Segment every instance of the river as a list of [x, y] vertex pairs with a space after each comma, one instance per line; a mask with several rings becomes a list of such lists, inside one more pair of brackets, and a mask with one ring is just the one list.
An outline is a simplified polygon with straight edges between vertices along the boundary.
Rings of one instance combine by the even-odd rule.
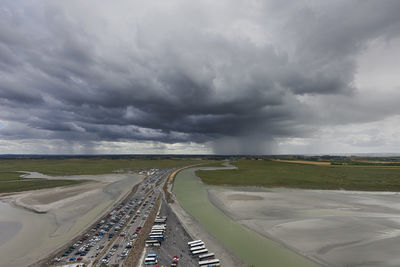
[[213, 205], [209, 200], [207, 190], [212, 189], [217, 190], [222, 188], [218, 186], [204, 185], [201, 181], [195, 174], [195, 170], [214, 170], [218, 168], [191, 168], [182, 171], [176, 176], [173, 190], [177, 199], [182, 207], [205, 227], [205, 229], [225, 246], [229, 250], [236, 254], [243, 262], [249, 266], [257, 267], [272, 266], [282, 266], [289, 267], [294, 266], [299, 267], [318, 266], [318, 265], [304, 257], [284, 247], [280, 244], [264, 237], [257, 233], [233, 221]]

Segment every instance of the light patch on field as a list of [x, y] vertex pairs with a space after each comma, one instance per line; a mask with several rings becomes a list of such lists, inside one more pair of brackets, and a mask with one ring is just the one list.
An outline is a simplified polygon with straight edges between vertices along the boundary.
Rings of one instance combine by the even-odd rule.
[[279, 160], [275, 160], [275, 161], [291, 163], [307, 164], [316, 165], [330, 165], [330, 162], [324, 162], [310, 161], [294, 160], [283, 160], [277, 159]]

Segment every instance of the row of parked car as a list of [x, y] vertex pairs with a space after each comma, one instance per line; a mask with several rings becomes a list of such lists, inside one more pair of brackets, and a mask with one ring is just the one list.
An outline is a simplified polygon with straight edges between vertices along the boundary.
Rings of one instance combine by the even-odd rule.
[[[143, 198], [136, 203], [138, 204], [134, 206], [134, 209], [138, 208], [141, 204], [143, 206], [138, 210], [137, 210], [136, 214], [129, 223], [128, 229], [129, 229], [130, 225], [134, 224], [137, 219], [141, 216], [143, 220], [143, 218], [147, 218], [149, 211], [153, 206], [155, 203], [155, 196], [153, 200]], [[134, 233], [130, 234], [129, 235], [129, 240], [131, 240], [126, 243], [124, 250], [119, 254], [118, 255], [121, 259], [125, 258], [129, 253], [130, 250], [133, 246], [133, 241], [139, 234], [142, 228], [139, 224]], [[114, 245], [110, 251], [102, 258], [101, 262], [107, 265], [110, 261], [111, 258], [117, 250], [119, 246], [120, 245]], [[125, 230], [120, 233], [120, 237], [128, 237], [128, 231], [129, 230]], [[152, 198], [152, 195], [149, 195], [148, 198]], [[146, 208], [147, 204], [149, 206]]]
[[[138, 201], [136, 198], [124, 203], [119, 205], [113, 210], [98, 222], [89, 232], [85, 234], [75, 243], [66, 250], [65, 250], [61, 256], [54, 259], [54, 262], [59, 262], [65, 259], [69, 262], [82, 261], [87, 254], [91, 251], [93, 247], [97, 246], [96, 249], [98, 251], [105, 247], [103, 245], [96, 245], [97, 243], [107, 236], [108, 240], [112, 239], [120, 230], [130, 216], [140, 204], [144, 199]], [[98, 253], [95, 253], [94, 256], [98, 256]]]

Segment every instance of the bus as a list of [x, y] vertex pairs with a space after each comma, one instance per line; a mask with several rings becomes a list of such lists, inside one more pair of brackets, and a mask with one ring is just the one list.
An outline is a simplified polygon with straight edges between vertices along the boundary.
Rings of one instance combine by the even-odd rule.
[[207, 248], [203, 245], [199, 246], [198, 246], [190, 248], [190, 252], [193, 253], [193, 252], [199, 250]]
[[197, 250], [192, 252], [193, 257], [194, 256], [197, 256], [208, 252], [209, 251], [205, 248], [203, 249]]
[[152, 230], [166, 230], [166, 228], [164, 227], [152, 227]]
[[161, 232], [151, 232], [149, 235], [149, 236], [162, 235], [164, 234]]
[[152, 229], [165, 229], [166, 227], [166, 225], [164, 224], [160, 224], [162, 225], [154, 225], [153, 224]]
[[202, 254], [198, 256], [200, 261], [205, 260], [211, 258], [212, 258], [216, 255], [213, 253], [208, 253], [206, 254]]
[[216, 266], [220, 266], [220, 260], [218, 259], [213, 259], [209, 260], [199, 261], [199, 266], [202, 267]]
[[151, 230], [150, 234], [153, 233], [164, 233], [164, 230], [158, 230], [154, 229], [152, 230]]
[[164, 240], [164, 236], [162, 235], [151, 235], [150, 234], [149, 239]]
[[146, 240], [146, 245], [147, 247], [151, 246], [158, 247], [161, 245], [159, 240]]
[[201, 241], [201, 242], [196, 243], [189, 245], [189, 248], [192, 248], [193, 247], [205, 245], [204, 242]]
[[148, 258], [157, 258], [157, 254], [149, 254], [145, 257]]
[[144, 263], [146, 265], [153, 265], [158, 263], [156, 262], [158, 262], [156, 258], [145, 258]]
[[202, 242], [202, 240], [193, 240], [195, 241], [191, 241], [187, 243], [189, 247], [191, 244], [199, 243], [197, 242]]

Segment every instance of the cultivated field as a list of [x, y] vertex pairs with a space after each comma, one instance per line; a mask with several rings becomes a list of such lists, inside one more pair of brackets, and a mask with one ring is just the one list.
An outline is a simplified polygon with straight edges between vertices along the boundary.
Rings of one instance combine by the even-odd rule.
[[255, 160], [243, 160], [232, 164], [237, 166], [239, 170], [198, 171], [197, 174], [205, 183], [220, 185], [245, 185], [271, 187], [285, 187], [296, 188], [319, 189], [336, 189], [355, 190], [378, 191], [400, 191], [400, 167], [394, 166], [376, 166], [328, 165], [316, 165], [292, 163], [263, 160], [259, 161]]

